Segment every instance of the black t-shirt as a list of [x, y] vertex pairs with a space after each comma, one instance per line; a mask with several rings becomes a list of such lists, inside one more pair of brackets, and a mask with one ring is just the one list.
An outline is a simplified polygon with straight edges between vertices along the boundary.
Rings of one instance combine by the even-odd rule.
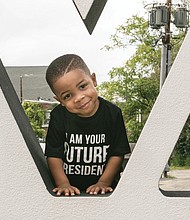
[[109, 157], [114, 156], [120, 156], [129, 153], [130, 149], [122, 115], [120, 108], [100, 97], [99, 98], [100, 104], [98, 110], [92, 117], [80, 117], [75, 114], [68, 112], [66, 108], [60, 105], [54, 108], [51, 114], [50, 122], [46, 139], [46, 144], [45, 155], [48, 157], [62, 158], [64, 162], [64, 170], [70, 182], [70, 184], [82, 190], [86, 190], [91, 185], [96, 183], [102, 174], [104, 170]]

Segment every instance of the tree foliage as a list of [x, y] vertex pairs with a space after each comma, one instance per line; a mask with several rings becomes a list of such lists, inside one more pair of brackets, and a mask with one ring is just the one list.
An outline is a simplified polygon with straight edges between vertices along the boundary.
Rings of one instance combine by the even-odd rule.
[[45, 131], [42, 127], [43, 124], [45, 119], [45, 113], [41, 106], [37, 103], [27, 102], [23, 102], [23, 104], [22, 105], [25, 112], [28, 117], [29, 120], [34, 132], [35, 133], [37, 138], [44, 138], [45, 136]]
[[187, 120], [179, 137], [178, 142], [177, 142], [174, 150], [172, 155], [171, 156], [171, 161], [170, 159], [171, 165], [176, 166], [185, 166], [190, 167], [190, 115]]
[[[99, 87], [100, 96], [101, 95], [107, 99], [114, 102], [121, 107], [128, 132], [129, 140], [131, 142], [136, 142], [146, 121], [156, 99], [159, 92], [159, 87], [161, 51], [161, 44], [159, 40], [160, 33], [156, 30], [149, 29], [148, 22], [145, 18], [135, 15], [125, 21], [126, 22], [117, 28], [115, 34], [111, 36], [111, 45], [107, 45], [104, 47], [108, 50], [119, 48], [126, 49], [133, 46], [137, 49], [132, 56], [120, 67], [115, 67], [109, 72], [110, 80], [111, 81], [102, 83]], [[184, 38], [184, 31], [179, 30], [175, 33], [176, 37], [171, 39], [171, 44], [175, 45], [173, 51], [172, 59], [173, 61]]]

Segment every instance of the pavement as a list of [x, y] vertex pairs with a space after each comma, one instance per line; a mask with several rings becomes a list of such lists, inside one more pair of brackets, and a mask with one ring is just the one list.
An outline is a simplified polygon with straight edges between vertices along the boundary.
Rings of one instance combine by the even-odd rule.
[[164, 190], [167, 191], [190, 191], [190, 169], [188, 170], [172, 170], [168, 172], [168, 177], [166, 178], [161, 178], [159, 183], [159, 187]]

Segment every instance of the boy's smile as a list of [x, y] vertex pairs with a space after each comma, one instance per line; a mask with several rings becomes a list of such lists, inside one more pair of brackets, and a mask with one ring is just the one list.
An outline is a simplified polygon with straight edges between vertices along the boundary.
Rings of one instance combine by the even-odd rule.
[[64, 74], [64, 75], [57, 79], [53, 85], [54, 89], [54, 92], [56, 96], [55, 98], [64, 106], [65, 106], [67, 110], [78, 115], [78, 116], [85, 117], [89, 117], [95, 114], [99, 106], [98, 94], [95, 88], [96, 84], [96, 79], [95, 74], [90, 75], [86, 74], [83, 70], [79, 69], [76, 69], [69, 72]]

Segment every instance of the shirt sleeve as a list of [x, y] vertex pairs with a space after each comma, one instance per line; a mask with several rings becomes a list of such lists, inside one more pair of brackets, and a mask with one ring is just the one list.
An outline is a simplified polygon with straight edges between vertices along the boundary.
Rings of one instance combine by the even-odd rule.
[[64, 139], [64, 134], [65, 136], [64, 128], [65, 127], [61, 126], [60, 121], [56, 117], [51, 114], [51, 116], [50, 121], [46, 138], [45, 156], [50, 157], [63, 158], [64, 152], [64, 145], [63, 147]]
[[110, 156], [119, 156], [130, 153], [131, 152], [129, 144], [126, 130], [122, 114], [121, 110], [119, 109], [118, 113], [114, 121], [114, 123], [112, 133], [112, 142], [110, 150]]

